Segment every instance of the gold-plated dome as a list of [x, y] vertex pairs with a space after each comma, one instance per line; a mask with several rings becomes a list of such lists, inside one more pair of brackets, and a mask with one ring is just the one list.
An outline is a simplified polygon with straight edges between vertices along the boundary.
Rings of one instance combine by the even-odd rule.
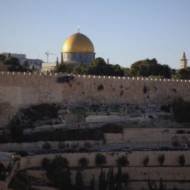
[[94, 48], [93, 44], [89, 38], [83, 34], [79, 33], [76, 33], [67, 38], [65, 42], [64, 43], [62, 50], [62, 52], [67, 53], [94, 53]]

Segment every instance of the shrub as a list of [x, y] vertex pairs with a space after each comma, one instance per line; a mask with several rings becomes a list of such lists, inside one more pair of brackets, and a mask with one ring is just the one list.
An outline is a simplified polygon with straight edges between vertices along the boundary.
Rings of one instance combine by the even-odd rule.
[[160, 165], [163, 165], [165, 160], [165, 156], [163, 154], [158, 156], [158, 161]]
[[51, 144], [47, 142], [43, 144], [42, 148], [45, 150], [50, 150], [51, 148]]
[[147, 166], [149, 162], [149, 158], [150, 157], [146, 156], [143, 161], [143, 165], [146, 166]]
[[98, 84], [97, 90], [100, 91], [104, 89], [104, 87], [101, 83], [99, 86]]
[[98, 153], [95, 158], [95, 162], [96, 166], [101, 166], [105, 164], [106, 164], [106, 157], [102, 154]]
[[185, 156], [184, 155], [180, 155], [178, 159], [178, 163], [182, 166], [184, 166], [186, 161], [185, 158]]
[[118, 166], [125, 166], [129, 165], [129, 162], [126, 156], [123, 156], [119, 157], [116, 161]]
[[78, 163], [81, 168], [86, 168], [88, 166], [89, 162], [90, 161], [86, 158], [80, 158], [78, 162]]

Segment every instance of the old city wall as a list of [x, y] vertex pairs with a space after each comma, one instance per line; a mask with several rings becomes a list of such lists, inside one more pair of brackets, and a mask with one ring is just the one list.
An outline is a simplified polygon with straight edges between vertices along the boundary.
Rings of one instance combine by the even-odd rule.
[[1, 126], [5, 125], [9, 119], [13, 116], [18, 109], [22, 107], [26, 107], [31, 105], [45, 103], [53, 103], [51, 102], [61, 103], [66, 105], [70, 104], [87, 103], [123, 104], [156, 104], [161, 105], [166, 104], [176, 98], [181, 97], [186, 100], [190, 100], [190, 81], [182, 80], [153, 79], [141, 78], [115, 77], [75, 75], [70, 79], [66, 80], [63, 75], [59, 74], [47, 75], [42, 74], [20, 73], [10, 73], [0, 73], [0, 120]]

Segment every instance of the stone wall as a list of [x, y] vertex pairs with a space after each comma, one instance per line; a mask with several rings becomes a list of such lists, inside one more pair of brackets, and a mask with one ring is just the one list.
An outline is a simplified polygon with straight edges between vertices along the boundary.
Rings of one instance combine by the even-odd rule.
[[[178, 163], [179, 156], [184, 155], [185, 157], [186, 163], [184, 164], [189, 165], [190, 165], [190, 151], [133, 151], [129, 152], [105, 152], [101, 154], [105, 155], [107, 161], [106, 165], [109, 166], [116, 166], [116, 161], [119, 157], [123, 156], [127, 156], [128, 159], [130, 164], [128, 165], [131, 167], [137, 167], [135, 166], [141, 167], [143, 166], [143, 162], [146, 157], [150, 158], [149, 159], [148, 166], [158, 166], [160, 165], [158, 159], [159, 155], [164, 155], [165, 159], [163, 165], [164, 166], [171, 166], [169, 167], [176, 166], [180, 166], [179, 161]], [[23, 169], [33, 167], [40, 167], [43, 159], [46, 158], [53, 159], [55, 156], [60, 155], [68, 159], [69, 162], [71, 166], [76, 167], [74, 166], [78, 166], [78, 163], [79, 159], [84, 157], [88, 159], [89, 161], [89, 166], [95, 166], [95, 159], [97, 152], [92, 152], [94, 153], [62, 153], [55, 155], [57, 154], [46, 154], [38, 155], [23, 157], [20, 164], [22, 170]]]
[[122, 104], [135, 104], [139, 105], [150, 104], [160, 105], [167, 104], [176, 98], [181, 97], [185, 100], [190, 100], [190, 81], [184, 80], [170, 80], [164, 79], [160, 80], [156, 79], [139, 78], [117, 77], [74, 75], [69, 79], [60, 74], [46, 75], [42, 74], [20, 73], [6, 73], [0, 72], [0, 119], [1, 127], [5, 126], [7, 122], [15, 113], [20, 108], [29, 106], [33, 104], [49, 103], [56, 102], [66, 105], [82, 103], [88, 103]]
[[132, 128], [125, 128], [123, 132], [124, 133], [117, 133], [119, 134], [111, 133], [106, 133], [104, 134], [106, 142], [107, 143], [136, 143], [140, 144], [144, 143], [149, 144], [155, 143], [153, 144], [165, 144], [170, 145], [173, 143], [171, 142], [177, 141], [182, 144], [187, 143], [190, 139], [190, 129], [186, 128], [165, 128], [161, 126], [163, 128], [155, 128], [151, 127], [145, 128], [140, 128], [136, 127]]

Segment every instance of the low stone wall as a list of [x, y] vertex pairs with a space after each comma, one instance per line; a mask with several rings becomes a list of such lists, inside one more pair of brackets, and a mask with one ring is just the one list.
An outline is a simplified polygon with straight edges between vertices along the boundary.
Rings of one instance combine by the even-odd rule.
[[[82, 140], [84, 141], [61, 141], [63, 142], [55, 141], [42, 141], [27, 143], [10, 143], [0, 144], [0, 151], [32, 151], [36, 151], [44, 149], [43, 146], [48, 143], [50, 145], [50, 149], [64, 149], [63, 148], [64, 145], [67, 148], [72, 148], [74, 146], [78, 146], [76, 147], [81, 148], [86, 146], [101, 145], [102, 143], [102, 141], [86, 140]], [[61, 147], [62, 145], [62, 148]]]
[[[123, 156], [127, 156], [129, 162], [129, 166], [134, 167], [138, 166], [141, 167], [143, 166], [143, 162], [146, 157], [150, 158], [149, 159], [148, 166], [158, 166], [160, 165], [158, 159], [159, 155], [164, 155], [165, 159], [164, 160], [163, 166], [180, 166], [179, 161], [179, 156], [184, 155], [185, 159], [185, 165], [190, 165], [190, 151], [134, 151], [132, 152], [112, 152], [100, 153], [104, 155], [105, 155], [107, 162], [105, 166], [116, 166], [116, 161], [119, 157]], [[88, 159], [89, 161], [89, 166], [93, 167], [94, 165], [95, 167], [95, 158], [98, 153], [94, 152], [92, 153], [70, 153], [52, 154], [48, 154], [38, 155], [23, 157], [20, 164], [21, 169], [23, 169], [35, 167], [40, 167], [43, 159], [46, 158], [53, 159], [55, 156], [60, 155], [64, 157], [68, 160], [70, 165], [74, 167], [79, 165], [78, 164], [79, 159], [84, 157]]]
[[138, 128], [134, 127], [136, 128], [125, 128], [123, 134], [107, 133], [106, 132], [105, 137], [106, 143], [150, 143], [166, 144], [171, 145], [173, 141], [177, 141], [183, 143], [187, 143], [190, 138], [190, 129], [186, 128]]

